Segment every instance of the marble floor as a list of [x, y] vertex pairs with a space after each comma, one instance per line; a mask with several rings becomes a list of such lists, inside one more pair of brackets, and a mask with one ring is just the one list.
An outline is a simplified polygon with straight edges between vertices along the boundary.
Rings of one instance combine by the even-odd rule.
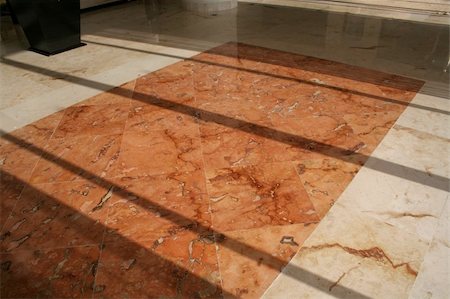
[[[181, 11], [170, 5], [155, 17], [147, 2], [138, 1], [83, 14], [83, 38], [89, 45], [48, 59], [25, 51], [19, 37], [2, 43], [2, 90], [0, 154], [1, 188], [0, 233], [0, 298], [354, 298], [449, 298], [449, 183], [450, 115], [448, 76], [448, 26], [399, 22], [342, 15], [338, 14], [243, 3], [237, 9], [208, 16]], [[397, 43], [390, 35], [395, 28], [407, 36], [417, 27], [435, 35], [434, 46]], [[309, 31], [292, 33], [296, 15], [302, 15]], [[257, 16], [273, 16], [272, 23], [258, 20]], [[323, 35], [314, 32], [314, 27], [327, 29]], [[329, 16], [325, 26], [317, 16]], [[258, 33], [270, 25], [273, 32]], [[294, 42], [307, 37], [304, 43]]]

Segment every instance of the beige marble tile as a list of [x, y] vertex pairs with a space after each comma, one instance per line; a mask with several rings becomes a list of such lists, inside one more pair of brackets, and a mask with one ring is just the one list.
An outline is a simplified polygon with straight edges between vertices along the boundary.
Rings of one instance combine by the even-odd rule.
[[414, 283], [424, 255], [428, 247], [427, 243], [393, 226], [368, 217], [361, 213], [351, 211], [337, 203], [319, 225], [290, 263], [262, 297], [265, 298], [406, 298], [409, 290]]
[[409, 298], [413, 299], [450, 298], [450, 291], [448, 285], [450, 282], [450, 231], [450, 220], [450, 206], [447, 201], [445, 208], [443, 210], [435, 237], [426, 255], [418, 276], [410, 294]]
[[[446, 138], [441, 137], [424, 132], [416, 130], [396, 124], [386, 136], [372, 155], [374, 163], [382, 161], [387, 161], [393, 166], [401, 170], [413, 169], [429, 175], [431, 180], [435, 176], [448, 177], [450, 168], [449, 165], [448, 153], [450, 152], [450, 140]], [[374, 165], [369, 165], [369, 167], [375, 168]]]
[[406, 179], [383, 173], [367, 168], [363, 168], [342, 195], [338, 202], [347, 208], [359, 211], [368, 217], [373, 218], [391, 225], [415, 235], [424, 240], [430, 242], [437, 227], [439, 216], [448, 197], [448, 192], [438, 189], [426, 186]]
[[[400, 118], [397, 120], [397, 124], [444, 138], [450, 139], [450, 130], [447, 129], [450, 127], [450, 94], [449, 87], [446, 85], [442, 86], [441, 84], [426, 84], [412, 101], [407, 112], [402, 114]], [[432, 93], [436, 95], [429, 95], [425, 93]]]

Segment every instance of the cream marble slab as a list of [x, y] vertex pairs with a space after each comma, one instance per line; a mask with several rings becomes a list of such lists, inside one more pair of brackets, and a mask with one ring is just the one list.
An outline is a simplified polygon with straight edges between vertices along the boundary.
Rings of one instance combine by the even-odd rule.
[[[408, 108], [407, 113], [403, 113], [397, 121], [397, 124], [403, 126], [444, 138], [450, 139], [450, 130], [448, 129], [450, 126], [450, 101], [449, 88], [448, 84], [426, 84], [421, 91], [411, 102], [412, 105]], [[430, 108], [429, 110], [418, 108], [419, 106]]]
[[444, 208], [441, 216], [436, 234], [422, 265], [418, 276], [410, 294], [410, 299], [427, 299], [450, 298], [450, 241], [450, 206], [447, 199], [446, 207]]
[[[291, 261], [266, 292], [262, 298], [363, 298], [406, 298], [409, 290], [415, 281], [416, 275], [428, 247], [427, 243], [395, 227], [367, 216], [362, 213], [350, 210], [337, 203]], [[313, 273], [318, 277], [304, 281], [303, 277], [296, 274], [299, 268]]]
[[[374, 162], [380, 160], [387, 161], [423, 172], [429, 174], [431, 180], [433, 180], [433, 175], [449, 178], [449, 164], [450, 140], [445, 138], [396, 124], [390, 131], [379, 145], [372, 155]], [[443, 130], [447, 122], [438, 124]], [[372, 168], [372, 163], [368, 165]], [[405, 113], [409, 113], [407, 110]], [[427, 121], [425, 118], [423, 121]]]
[[346, 208], [356, 210], [370, 217], [399, 228], [404, 231], [415, 235], [419, 238], [428, 242], [431, 242], [438, 223], [439, 216], [445, 203], [448, 198], [448, 192], [404, 179], [399, 177], [379, 172], [368, 168], [364, 168], [360, 170], [358, 181], [348, 187], [339, 200], [339, 203]]

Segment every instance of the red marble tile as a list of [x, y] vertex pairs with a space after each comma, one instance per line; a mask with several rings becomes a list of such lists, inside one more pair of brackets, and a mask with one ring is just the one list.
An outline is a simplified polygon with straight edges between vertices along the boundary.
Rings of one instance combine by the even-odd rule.
[[[279, 122], [276, 128], [243, 124], [237, 120], [228, 122], [226, 126], [216, 124], [212, 122], [202, 122], [200, 127], [205, 167], [208, 173], [211, 169], [275, 162], [292, 161], [315, 158], [335, 157], [348, 161], [354, 161], [354, 154], [367, 147], [363, 140], [353, 132], [351, 127], [339, 116], [306, 116], [300, 120], [284, 120]], [[364, 160], [364, 156], [359, 156], [357, 160]], [[357, 161], [354, 163], [362, 163], [365, 161]]]
[[111, 104], [109, 105], [89, 105], [70, 107], [65, 110], [65, 113], [53, 137], [58, 138], [75, 137], [89, 135], [97, 135], [120, 134], [123, 132], [128, 115], [130, 106], [129, 104], [117, 105], [119, 104]]
[[350, 161], [353, 154], [359, 153], [368, 146], [358, 135], [354, 133], [352, 128], [342, 117], [335, 115], [310, 115], [298, 120], [294, 120], [285, 122], [280, 126], [290, 136], [282, 137], [283, 145], [282, 150], [277, 150], [273, 151], [274, 160], [279, 161], [286, 160], [295, 161], [310, 158], [323, 158], [327, 157], [338, 158], [346, 161]]
[[0, 232], [13, 210], [17, 202], [24, 187], [24, 183], [12, 176], [5, 172], [1, 172], [0, 175]]
[[225, 126], [212, 122], [202, 122], [200, 128], [202, 143], [203, 155], [207, 172], [216, 169], [236, 166], [251, 165], [262, 163], [274, 162], [273, 151], [280, 151], [283, 147], [283, 143], [270, 138], [271, 132], [258, 129], [249, 125], [243, 124], [238, 121], [228, 121]]
[[199, 134], [197, 127], [190, 126], [182, 130], [169, 129], [154, 131], [152, 130], [144, 131], [140, 128], [127, 129], [124, 133], [121, 146], [120, 153], [117, 163], [111, 173], [112, 176], [120, 177], [124, 176], [133, 177], [141, 177], [178, 172], [190, 172], [202, 169], [202, 161]]
[[80, 136], [72, 138], [64, 138], [52, 139], [44, 150], [45, 154], [36, 166], [32, 173], [30, 181], [33, 183], [44, 183], [76, 180], [82, 177], [93, 177], [97, 176], [104, 177], [117, 160], [119, 152], [119, 148], [122, 135], [112, 135], [92, 136], [88, 135], [86, 136]]
[[295, 224], [279, 226], [268, 226], [254, 229], [234, 231], [225, 233], [219, 243], [219, 262], [222, 281], [223, 289], [226, 294], [225, 298], [260, 298], [264, 292], [271, 284], [292, 257], [315, 228], [317, 224]]
[[394, 97], [399, 100], [409, 101], [411, 96], [419, 90], [424, 83], [421, 81], [381, 72], [322, 59], [311, 57], [244, 44], [240, 43], [230, 42], [195, 56], [195, 59], [211, 62], [215, 62], [234, 67], [238, 67], [250, 71], [260, 72], [269, 75], [305, 80], [312, 79], [327, 81], [331, 81], [335, 84], [328, 85], [347, 89], [352, 91], [355, 90], [372, 95], [386, 95]]
[[107, 222], [108, 229], [105, 238], [105, 242], [114, 242], [118, 239], [125, 237], [143, 246], [152, 246], [158, 240], [164, 240], [184, 231], [204, 232], [210, 227], [211, 223], [208, 198], [206, 192], [204, 175], [202, 170], [190, 173], [174, 173], [166, 175], [153, 176], [140, 179], [135, 179], [128, 177], [115, 180], [122, 190], [112, 202]]
[[23, 180], [27, 181], [29, 178], [32, 171], [39, 160], [41, 155], [33, 151], [33, 147], [37, 147], [41, 148], [45, 146], [54, 132], [64, 114], [62, 112], [58, 112], [24, 127], [7, 134], [0, 138], [0, 169]]
[[212, 65], [197, 63], [194, 68], [194, 80], [196, 104], [200, 111], [200, 116], [204, 116], [203, 111], [221, 115], [228, 119], [236, 119], [251, 123], [265, 125], [270, 125], [270, 112], [267, 102], [272, 102], [275, 100], [269, 96], [268, 88], [262, 89], [256, 86], [266, 81], [266, 77], [250, 73], [245, 73], [232, 69]]
[[133, 98], [131, 110], [127, 124], [127, 128], [135, 129], [144, 131], [169, 129], [178, 130], [188, 126], [195, 126], [195, 116], [189, 113], [189, 107], [194, 106], [195, 101], [193, 89], [192, 66], [190, 62], [183, 61], [173, 65], [137, 79], [135, 93]]
[[127, 241], [107, 243], [104, 247], [100, 261], [93, 298], [221, 298], [220, 278], [215, 246], [211, 239], [188, 232], [181, 232], [168, 239], [165, 239], [156, 245], [147, 247], [135, 246]]
[[75, 182], [69, 182], [26, 186], [13, 212], [9, 218], [2, 232], [0, 249], [4, 252], [13, 252], [23, 249], [27, 250], [49, 248], [58, 248], [94, 244], [101, 244], [103, 236], [108, 207], [108, 201], [112, 195], [110, 190], [100, 187], [88, 181], [83, 180]]
[[208, 186], [211, 204], [213, 224], [214, 229], [220, 231], [227, 231], [263, 227], [270, 225], [284, 225], [298, 223], [308, 223], [315, 222], [319, 219], [313, 206], [292, 164], [288, 163], [273, 163], [220, 169], [208, 174]]
[[94, 281], [95, 270], [98, 262], [99, 254], [99, 247], [76, 247], [72, 248], [49, 249], [45, 250], [36, 249], [18, 250], [13, 253], [4, 254], [0, 254], [1, 274], [0, 294], [1, 298], [90, 298], [92, 295], [92, 288]]
[[305, 189], [308, 194], [310, 199], [313, 204], [315, 209], [321, 218], [326, 215], [326, 214], [356, 174], [360, 168], [360, 166], [342, 161], [337, 159], [326, 158], [324, 159], [303, 160], [296, 163], [296, 168]]
[[194, 298], [198, 297], [215, 298], [220, 295], [220, 279], [215, 245], [212, 233], [208, 229], [211, 224], [208, 198], [206, 194], [205, 180], [202, 170], [193, 173], [161, 175], [136, 179], [125, 177], [115, 180], [122, 189], [119, 196], [112, 201], [107, 222], [107, 227], [96, 289], [96, 297], [102, 298], [121, 297], [177, 297]]
[[360, 153], [365, 154], [369, 156], [394, 124], [400, 115], [400, 114], [394, 111], [386, 111], [382, 112], [363, 113], [351, 114], [347, 114], [343, 115], [343, 118], [348, 125], [352, 130], [352, 131], [366, 146], [361, 149]]

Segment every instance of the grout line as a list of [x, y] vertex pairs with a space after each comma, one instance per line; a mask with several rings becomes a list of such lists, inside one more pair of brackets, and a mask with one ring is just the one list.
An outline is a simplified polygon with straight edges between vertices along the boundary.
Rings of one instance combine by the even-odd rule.
[[[210, 216], [211, 227], [214, 227], [213, 220], [213, 214], [211, 208], [211, 203], [208, 184], [207, 181], [206, 167], [206, 163], [204, 158], [204, 154], [200, 126], [200, 119], [197, 119], [196, 123], [199, 136], [200, 144], [201, 159], [202, 159], [205, 188], [208, 202], [208, 212]], [[215, 248], [216, 258], [220, 281], [221, 293], [222, 298], [224, 298], [224, 295], [222, 291], [224, 288], [221, 269], [220, 265], [220, 261], [219, 246], [218, 246], [216, 233], [213, 233], [214, 243]], [[195, 63], [193, 63], [192, 70], [192, 87], [194, 99], [194, 103], [195, 103], [197, 107], [197, 100], [195, 88]]]
[[[99, 248], [99, 255], [97, 260], [97, 264], [92, 287], [92, 293], [91, 298], [93, 299], [95, 295], [95, 289], [97, 282], [97, 278], [98, 274], [102, 267], [101, 264], [106, 235], [108, 228], [108, 221], [110, 216], [112, 205], [107, 206], [106, 216], [104, 222], [104, 229], [102, 239]], [[134, 79], [134, 84], [131, 93], [130, 97], [128, 97], [128, 113], [126, 121], [124, 123], [123, 128], [120, 139], [118, 152], [118, 156], [116, 161], [118, 162], [122, 145], [123, 137], [131, 111], [131, 106], [132, 106], [131, 102], [133, 98], [135, 88], [137, 79]]]
[[[99, 243], [85, 243], [87, 244], [73, 245], [65, 246], [45, 247], [36, 247], [31, 250], [34, 250], [47, 251], [54, 250], [67, 249], [76, 248], [95, 247], [99, 246]], [[26, 251], [31, 249], [23, 248], [16, 248], [10, 251], [0, 251], [0, 255], [3, 254], [12, 254], [15, 252], [23, 250]]]
[[[319, 222], [325, 217], [320, 215], [319, 215], [318, 211], [315, 205], [313, 200], [311, 200], [311, 197], [309, 193], [306, 189], [304, 185], [305, 185], [302, 181], [301, 177], [297, 169], [297, 167], [295, 167], [295, 163], [299, 162], [297, 161], [289, 161], [289, 163], [292, 167], [298, 178], [299, 182], [303, 188], [305, 192], [308, 197], [308, 199], [313, 207], [319, 220], [317, 221]], [[331, 209], [332, 206], [331, 205], [329, 209], [327, 212]], [[335, 199], [333, 203], [336, 202], [337, 199]], [[348, 183], [347, 186], [349, 185]], [[353, 178], [352, 179], [353, 181]]]

